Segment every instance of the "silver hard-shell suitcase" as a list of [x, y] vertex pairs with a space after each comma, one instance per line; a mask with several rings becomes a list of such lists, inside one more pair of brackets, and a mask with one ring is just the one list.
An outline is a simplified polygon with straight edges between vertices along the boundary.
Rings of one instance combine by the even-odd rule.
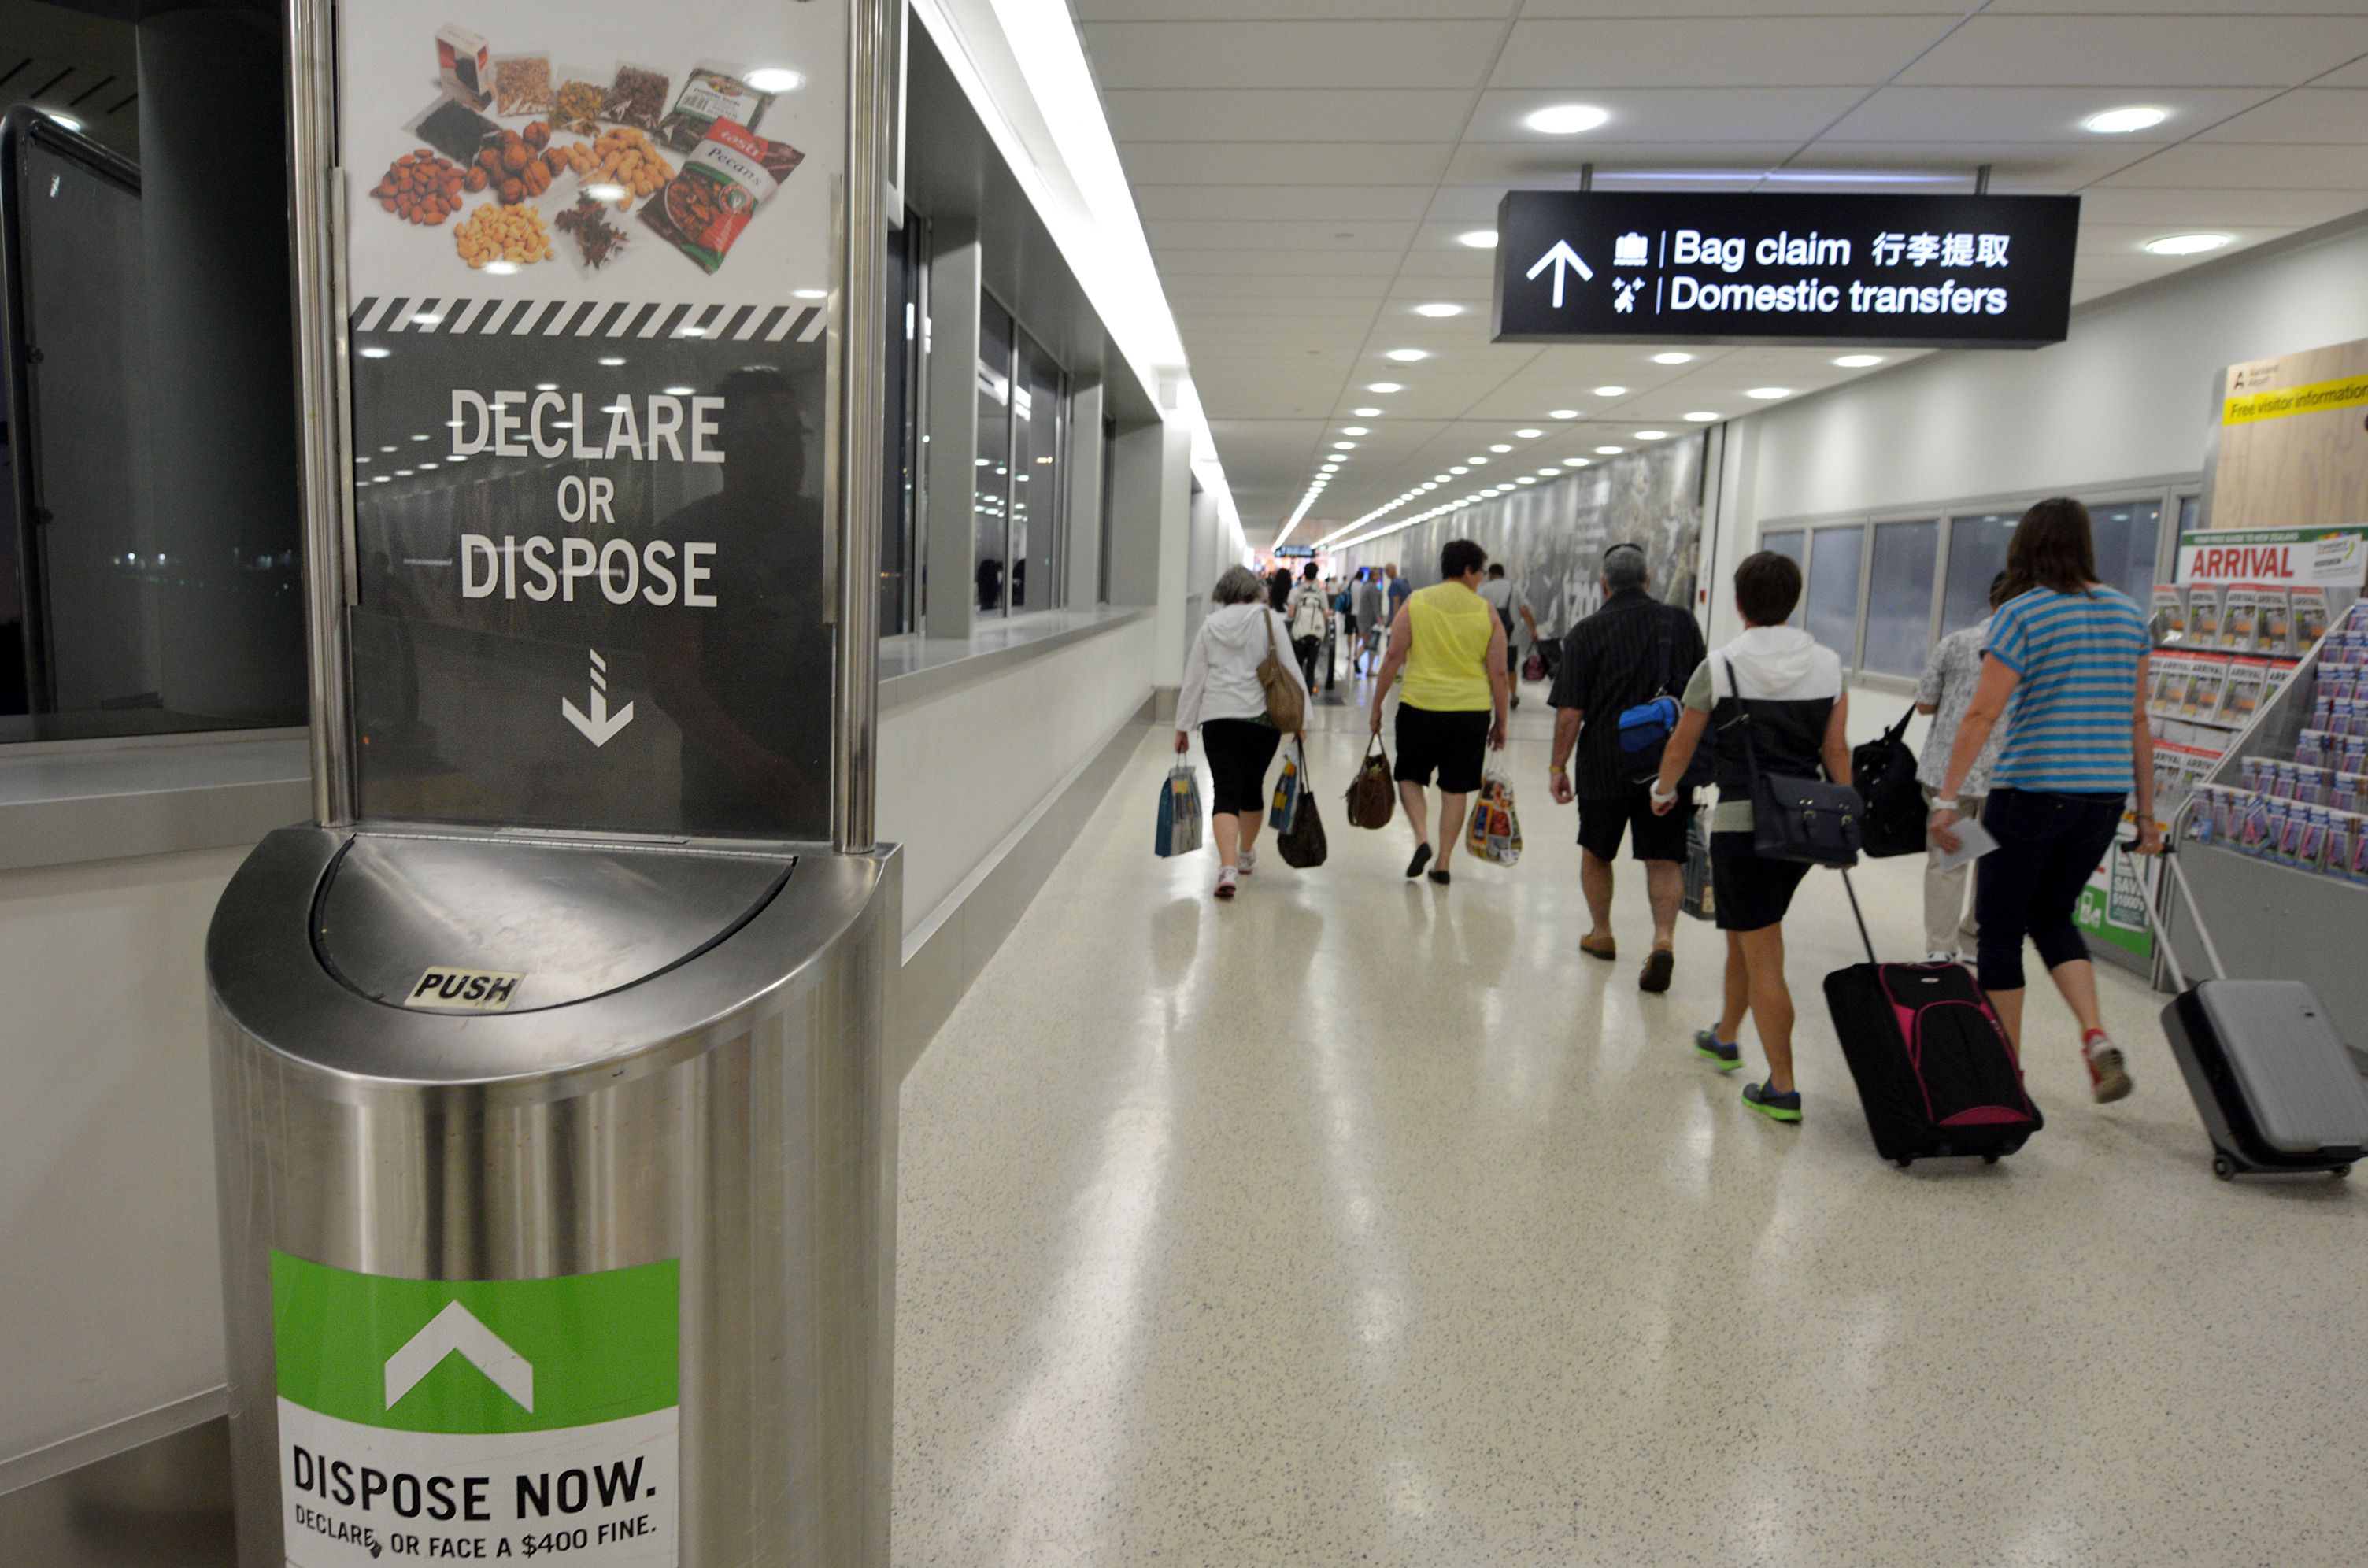
[[2213, 1171], [2225, 1181], [2240, 1173], [2326, 1172], [2340, 1179], [2368, 1151], [2368, 1088], [2308, 985], [2292, 981], [2227, 979], [2200, 909], [2174, 850], [2163, 857], [2215, 976], [2189, 988], [2178, 960], [2157, 925], [2156, 941], [2180, 994], [2162, 1011], [2163, 1025], [2214, 1150]]

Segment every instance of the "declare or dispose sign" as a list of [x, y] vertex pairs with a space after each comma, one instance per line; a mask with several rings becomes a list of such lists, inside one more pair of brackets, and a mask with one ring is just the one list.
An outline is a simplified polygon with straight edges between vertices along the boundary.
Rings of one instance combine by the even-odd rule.
[[2368, 525], [2346, 528], [2266, 529], [2213, 529], [2182, 533], [2179, 543], [2177, 582], [2213, 585], [2236, 584], [2360, 589], [2368, 576]]
[[1515, 191], [1500, 202], [1494, 324], [1496, 341], [1777, 342], [1937, 347], [2034, 347], [2065, 338], [2080, 203], [2078, 197], [1859, 196]]
[[673, 1260], [585, 1275], [511, 1281], [433, 1281], [360, 1274], [274, 1252], [271, 1257], [283, 1535], [289, 1568], [360, 1568], [393, 1561], [502, 1562], [557, 1554], [586, 1568], [677, 1568], [678, 1551], [679, 1265]]

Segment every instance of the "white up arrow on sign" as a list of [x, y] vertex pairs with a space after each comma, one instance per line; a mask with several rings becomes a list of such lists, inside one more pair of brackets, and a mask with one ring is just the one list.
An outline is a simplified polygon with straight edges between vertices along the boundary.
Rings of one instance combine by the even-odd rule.
[[533, 1411], [533, 1373], [531, 1365], [457, 1301], [452, 1301], [384, 1363], [385, 1405], [390, 1409], [449, 1356], [457, 1352], [527, 1411]]
[[1554, 268], [1552, 301], [1553, 309], [1563, 308], [1566, 269], [1576, 269], [1582, 280], [1592, 280], [1592, 271], [1566, 241], [1558, 239], [1551, 249], [1528, 269], [1526, 276], [1533, 280], [1551, 265]]
[[590, 670], [589, 717], [566, 699], [562, 699], [563, 716], [597, 748], [602, 746], [633, 720], [634, 705], [629, 700], [612, 715], [608, 709], [606, 694], [605, 662], [596, 650], [590, 650]]

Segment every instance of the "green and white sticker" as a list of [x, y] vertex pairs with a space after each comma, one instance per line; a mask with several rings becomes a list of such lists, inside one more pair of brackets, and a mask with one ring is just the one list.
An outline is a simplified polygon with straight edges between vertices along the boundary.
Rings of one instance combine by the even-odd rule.
[[677, 1261], [540, 1280], [432, 1281], [355, 1273], [274, 1252], [271, 1258], [286, 1562], [290, 1568], [346, 1568], [393, 1560], [488, 1562], [555, 1556], [586, 1568], [678, 1568], [679, 1290]]

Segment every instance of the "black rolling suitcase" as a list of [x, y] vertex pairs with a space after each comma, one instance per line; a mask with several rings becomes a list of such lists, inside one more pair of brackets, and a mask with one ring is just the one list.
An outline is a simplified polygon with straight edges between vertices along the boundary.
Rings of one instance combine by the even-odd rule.
[[1859, 1092], [1876, 1152], [1904, 1169], [1919, 1158], [1978, 1155], [1989, 1162], [2017, 1152], [2044, 1120], [2026, 1093], [2019, 1062], [2003, 1027], [1971, 971], [1960, 964], [1884, 963], [1876, 959], [1846, 871], [1843, 879], [1871, 961], [1833, 971], [1823, 982], [1829, 1011]]
[[[2162, 1011], [2163, 1025], [2214, 1151], [2213, 1169], [2224, 1181], [2239, 1174], [2327, 1173], [2341, 1179], [2368, 1150], [2368, 1088], [2307, 984], [2291, 981], [2227, 979], [2175, 850], [2163, 856], [2215, 977], [2190, 987], [2172, 948], [2156, 924], [2157, 947], [2180, 994]], [[2147, 919], [2157, 920], [2152, 900], [2146, 900]]]

